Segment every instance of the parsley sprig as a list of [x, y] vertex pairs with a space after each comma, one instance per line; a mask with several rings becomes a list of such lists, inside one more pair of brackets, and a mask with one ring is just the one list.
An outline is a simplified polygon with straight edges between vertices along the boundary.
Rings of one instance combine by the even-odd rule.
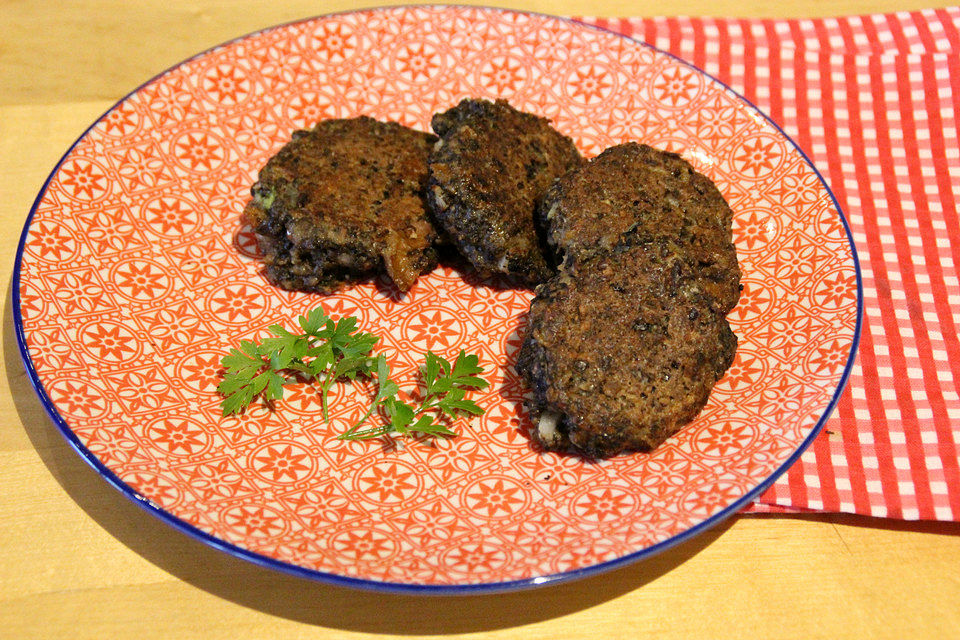
[[[476, 403], [464, 397], [470, 389], [483, 389], [489, 384], [477, 375], [483, 372], [478, 357], [461, 350], [454, 364], [430, 351], [425, 354], [425, 364], [421, 371], [425, 386], [425, 396], [418, 407], [398, 399], [399, 388], [389, 377], [389, 370], [384, 356], [379, 356], [377, 362], [377, 380], [378, 390], [373, 407], [350, 429], [337, 437], [341, 440], [361, 440], [381, 437], [393, 433], [406, 436], [421, 433], [430, 436], [453, 436], [448, 423], [462, 417], [482, 415], [483, 411]], [[364, 430], [358, 430], [378, 407], [382, 407], [389, 420], [388, 424]]]
[[[359, 331], [356, 318], [348, 317], [333, 321], [320, 307], [297, 319], [302, 333], [293, 333], [279, 324], [268, 327], [272, 335], [260, 341], [244, 340], [220, 360], [225, 372], [217, 391], [223, 396], [222, 411], [224, 416], [240, 413], [259, 397], [268, 403], [282, 399], [285, 386], [302, 381], [316, 380], [324, 420], [328, 420], [328, 398], [331, 388], [339, 381], [354, 380], [360, 377], [375, 379], [377, 391], [370, 407], [356, 424], [339, 436], [339, 440], [366, 440], [393, 434], [410, 437], [417, 433], [432, 437], [457, 435], [450, 428], [450, 423], [462, 417], [482, 415], [483, 409], [465, 396], [470, 390], [487, 388], [488, 383], [478, 376], [483, 372], [478, 357], [461, 350], [454, 363], [428, 350], [425, 356], [425, 364], [421, 369], [424, 385], [423, 399], [418, 406], [400, 400], [400, 387], [391, 379], [385, 355], [372, 356], [372, 352], [379, 339], [376, 335]], [[372, 416], [385, 415], [386, 423], [366, 429], [360, 429]]]
[[375, 363], [371, 352], [380, 338], [376, 335], [358, 331], [356, 318], [346, 317], [334, 322], [320, 307], [297, 319], [303, 333], [294, 333], [279, 325], [270, 326], [271, 337], [264, 338], [260, 343], [250, 340], [242, 340], [238, 349], [234, 348], [220, 360], [226, 374], [217, 389], [224, 397], [221, 407], [224, 416], [240, 413], [259, 396], [268, 402], [282, 399], [285, 386], [298, 382], [301, 378], [314, 379], [318, 382], [324, 420], [328, 420], [328, 394], [334, 383], [341, 380], [353, 380], [361, 376], [369, 376]]

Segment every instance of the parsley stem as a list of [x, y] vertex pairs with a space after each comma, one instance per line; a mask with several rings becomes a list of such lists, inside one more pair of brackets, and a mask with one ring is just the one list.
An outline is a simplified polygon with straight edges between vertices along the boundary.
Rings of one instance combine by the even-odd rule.
[[380, 406], [376, 400], [373, 405], [368, 409], [358, 422], [353, 425], [348, 431], [341, 435], [340, 439], [345, 439], [343, 436], [353, 435], [361, 425], [365, 423], [378, 408]]
[[372, 438], [385, 435], [391, 431], [388, 427], [379, 427], [357, 432], [355, 428], [359, 423], [354, 428], [337, 436], [337, 440], [358, 440]]
[[335, 381], [329, 370], [326, 370], [324, 380], [320, 386], [320, 393], [323, 421], [327, 422], [329, 421], [328, 408], [328, 399], [329, 391]]
[[419, 415], [429, 410], [435, 406], [439, 401], [439, 396], [434, 394], [429, 394], [424, 400], [420, 408], [415, 415]]

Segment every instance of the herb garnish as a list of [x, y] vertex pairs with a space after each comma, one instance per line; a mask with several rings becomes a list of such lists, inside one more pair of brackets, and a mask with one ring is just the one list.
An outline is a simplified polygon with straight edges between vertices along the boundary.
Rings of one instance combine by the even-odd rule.
[[[285, 385], [313, 379], [318, 383], [324, 421], [328, 419], [328, 395], [335, 382], [360, 378], [375, 378], [377, 391], [370, 408], [360, 420], [337, 438], [343, 440], [362, 440], [376, 438], [394, 433], [405, 436], [419, 433], [430, 436], [453, 436], [448, 423], [466, 415], [480, 415], [484, 412], [477, 404], [465, 397], [468, 390], [485, 388], [489, 384], [477, 375], [483, 372], [478, 357], [461, 351], [453, 364], [430, 351], [425, 354], [425, 364], [421, 369], [425, 387], [423, 399], [418, 408], [399, 399], [400, 388], [391, 378], [385, 355], [372, 356], [372, 350], [379, 340], [378, 336], [358, 330], [356, 318], [348, 317], [333, 321], [320, 307], [297, 319], [303, 333], [293, 333], [279, 325], [269, 326], [270, 335], [259, 342], [244, 340], [220, 361], [226, 373], [217, 389], [223, 397], [222, 410], [224, 416], [240, 413], [258, 397], [268, 402], [282, 399]], [[360, 427], [380, 411], [388, 418], [388, 423], [360, 431]]]
[[[356, 425], [337, 438], [343, 440], [358, 440], [374, 438], [393, 433], [408, 435], [415, 432], [431, 435], [455, 435], [444, 422], [455, 420], [465, 415], [482, 415], [483, 411], [475, 402], [465, 399], [465, 394], [471, 389], [483, 389], [489, 384], [475, 374], [484, 372], [478, 363], [478, 356], [466, 354], [462, 349], [454, 364], [430, 351], [425, 354], [426, 364], [421, 370], [425, 385], [425, 395], [419, 408], [398, 399], [399, 387], [390, 379], [385, 357], [381, 354], [377, 360], [377, 375], [378, 393], [371, 408]], [[390, 421], [385, 425], [362, 431], [357, 430], [370, 417], [377, 406], [382, 406]]]
[[357, 331], [357, 318], [347, 317], [335, 322], [326, 315], [322, 308], [318, 308], [297, 319], [303, 334], [292, 333], [280, 325], [271, 325], [268, 330], [274, 335], [266, 338], [259, 344], [250, 340], [241, 341], [239, 349], [234, 348], [220, 361], [225, 370], [224, 378], [217, 390], [224, 396], [222, 411], [224, 416], [242, 412], [259, 394], [267, 401], [283, 399], [283, 386], [299, 381], [297, 376], [316, 379], [320, 384], [320, 392], [324, 420], [328, 419], [327, 396], [332, 385], [339, 380], [369, 375], [373, 364], [372, 349], [379, 340], [377, 335]]

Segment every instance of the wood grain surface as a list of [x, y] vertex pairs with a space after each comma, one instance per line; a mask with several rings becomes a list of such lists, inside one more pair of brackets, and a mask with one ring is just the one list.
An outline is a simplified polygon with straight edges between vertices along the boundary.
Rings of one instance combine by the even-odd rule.
[[[10, 287], [17, 240], [32, 201], [61, 154], [100, 113], [141, 82], [189, 55], [249, 31], [298, 18], [369, 5], [355, 0], [330, 2], [120, 1], [0, 2], [0, 235], [0, 268], [7, 291], [3, 309], [3, 381], [0, 406], [0, 638], [265, 638], [647, 638], [960, 638], [960, 525], [900, 522], [843, 516], [737, 517], [654, 558], [581, 581], [511, 594], [447, 597], [392, 596], [350, 590], [281, 575], [220, 553], [165, 525], [121, 496], [78, 457], [49, 421], [26, 379], [14, 339]], [[662, 15], [811, 16], [916, 9], [928, 4], [909, 0], [731, 1], [524, 0], [502, 3], [508, 7], [570, 15]]]

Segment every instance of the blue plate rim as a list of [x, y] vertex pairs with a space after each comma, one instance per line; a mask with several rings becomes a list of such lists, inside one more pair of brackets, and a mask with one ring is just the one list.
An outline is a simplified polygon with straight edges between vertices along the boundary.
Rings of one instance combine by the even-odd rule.
[[[106, 481], [134, 503], [172, 527], [213, 548], [257, 565], [291, 575], [335, 585], [370, 591], [401, 594], [456, 595], [509, 592], [563, 583], [604, 573], [654, 555], [684, 542], [715, 526], [749, 504], [793, 465], [814, 440], [833, 411], [849, 379], [859, 346], [863, 314], [863, 288], [861, 266], [849, 223], [834, 193], [807, 154], [774, 120], [751, 101], [711, 74], [667, 51], [610, 29], [551, 14], [490, 6], [447, 4], [409, 4], [405, 5], [378, 6], [327, 13], [265, 27], [220, 43], [176, 63], [137, 86], [112, 105], [87, 127], [60, 158], [44, 182], [29, 212], [17, 247], [12, 282], [12, 302], [17, 346], [31, 384], [46, 412], [71, 447]], [[225, 541], [198, 528], [166, 511], [131, 488], [84, 446], [59, 413], [43, 387], [29, 354], [24, 331], [20, 297], [21, 265], [26, 240], [36, 211], [52, 180], [74, 149], [103, 118], [136, 93], [166, 74], [221, 47], [273, 30], [340, 15], [398, 10], [405, 8], [441, 9], [446, 8], [467, 9], [544, 17], [623, 38], [664, 55], [694, 70], [713, 81], [761, 116], [783, 136], [803, 158], [829, 195], [844, 228], [856, 273], [857, 295], [856, 321], [846, 364], [832, 396], [813, 429], [787, 460], [762, 482], [725, 508], [686, 530], [646, 548], [594, 565], [556, 574], [495, 583], [457, 584], [419, 584], [377, 581], [323, 572], [271, 558]]]

